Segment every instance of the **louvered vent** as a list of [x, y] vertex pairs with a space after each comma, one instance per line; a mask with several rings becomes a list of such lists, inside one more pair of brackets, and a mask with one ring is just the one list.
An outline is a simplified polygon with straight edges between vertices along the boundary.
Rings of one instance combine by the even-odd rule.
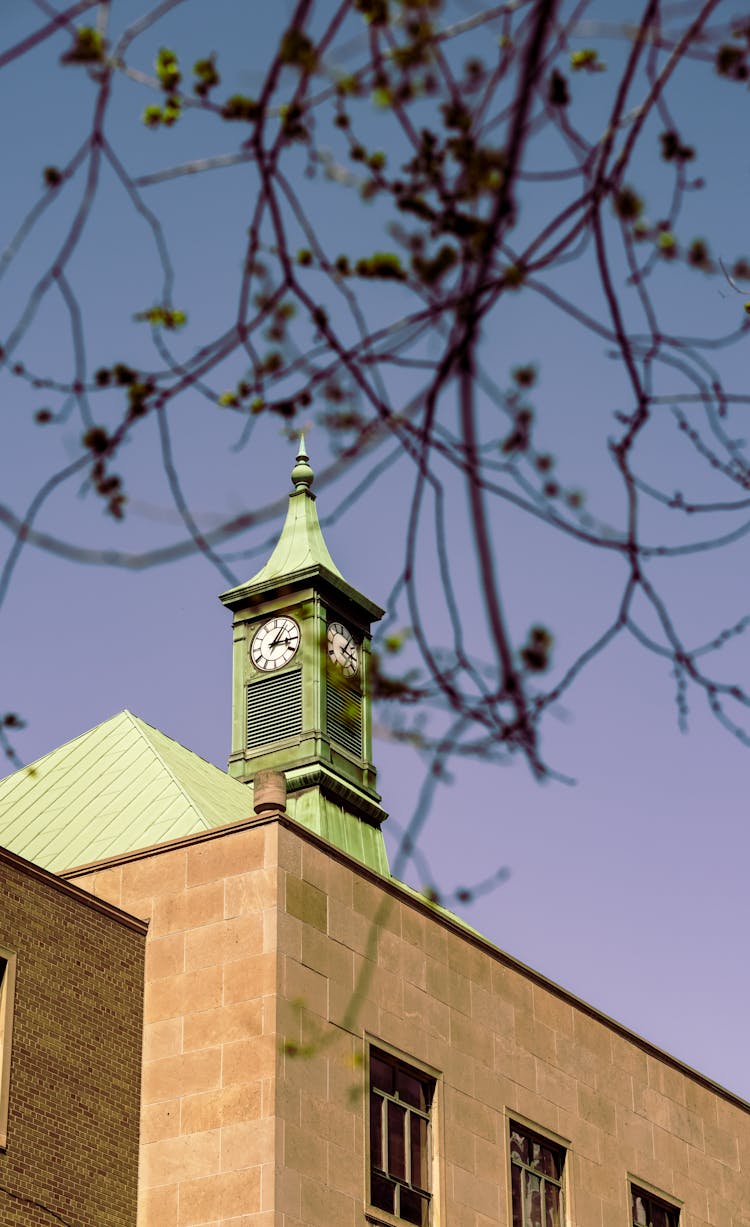
[[357, 691], [328, 677], [326, 690], [327, 698], [327, 711], [328, 733], [331, 740], [358, 758], [362, 758], [362, 697]]
[[247, 687], [247, 748], [251, 749], [268, 743], [299, 734], [302, 729], [301, 670], [297, 669], [253, 683]]

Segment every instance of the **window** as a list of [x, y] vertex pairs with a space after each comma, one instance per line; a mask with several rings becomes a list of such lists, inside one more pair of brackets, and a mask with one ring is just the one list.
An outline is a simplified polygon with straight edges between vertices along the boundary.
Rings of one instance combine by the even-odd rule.
[[432, 1078], [382, 1051], [372, 1048], [370, 1054], [370, 1205], [417, 1227], [428, 1227], [431, 1200], [430, 1153], [430, 1114], [435, 1084]]
[[514, 1122], [510, 1123], [510, 1137], [512, 1221], [513, 1227], [562, 1227], [563, 1219], [562, 1194], [562, 1177], [565, 1153], [564, 1149]]
[[0, 1147], [6, 1147], [10, 1074], [11, 1041], [15, 976], [15, 955], [8, 951], [0, 950]]
[[631, 1220], [634, 1227], [678, 1227], [679, 1217], [679, 1210], [655, 1195], [631, 1184], [632, 1215]]

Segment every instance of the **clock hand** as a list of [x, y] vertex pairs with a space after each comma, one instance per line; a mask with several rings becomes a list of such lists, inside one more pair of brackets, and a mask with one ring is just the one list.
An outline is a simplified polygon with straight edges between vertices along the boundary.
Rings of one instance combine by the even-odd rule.
[[283, 627], [276, 636], [269, 646], [271, 650], [277, 647], [277, 645], [288, 646], [292, 641], [289, 632], [286, 632], [286, 638], [281, 638], [284, 633]]

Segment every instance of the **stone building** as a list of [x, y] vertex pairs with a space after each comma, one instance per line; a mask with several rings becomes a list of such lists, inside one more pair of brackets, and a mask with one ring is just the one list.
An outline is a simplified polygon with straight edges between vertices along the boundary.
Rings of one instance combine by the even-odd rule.
[[464, 923], [389, 876], [372, 754], [368, 673], [370, 626], [383, 612], [339, 575], [319, 530], [308, 457], [300, 450], [288, 515], [278, 546], [258, 575], [221, 598], [234, 614], [233, 734], [228, 775], [125, 712], [0, 783], [0, 841], [96, 898], [147, 921], [140, 1131], [138, 1227], [394, 1227], [750, 1227], [750, 1106], [507, 955]]
[[145, 923], [7, 851], [0, 848], [0, 1227], [46, 1227], [55, 1222], [74, 1227], [135, 1227], [139, 1146], [139, 1087], [142, 1042]]

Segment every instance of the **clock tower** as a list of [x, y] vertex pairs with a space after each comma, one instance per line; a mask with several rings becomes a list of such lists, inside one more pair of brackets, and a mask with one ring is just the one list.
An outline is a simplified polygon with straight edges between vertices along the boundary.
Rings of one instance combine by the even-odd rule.
[[233, 613], [234, 644], [232, 745], [228, 773], [248, 785], [260, 770], [271, 769], [285, 773], [290, 815], [384, 873], [389, 873], [380, 826], [387, 815], [381, 807], [372, 760], [372, 718], [368, 681], [372, 622], [381, 619], [384, 611], [349, 584], [335, 565], [324, 540], [311, 487], [315, 478], [301, 437], [284, 529], [270, 558], [256, 575], [219, 598]]

